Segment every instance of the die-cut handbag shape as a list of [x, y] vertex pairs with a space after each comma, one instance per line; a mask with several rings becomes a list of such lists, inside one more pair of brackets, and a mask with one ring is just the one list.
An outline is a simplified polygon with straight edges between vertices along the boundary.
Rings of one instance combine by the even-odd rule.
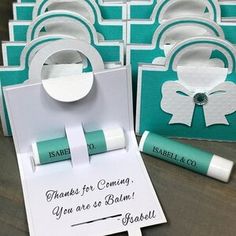
[[[138, 134], [142, 134], [146, 129], [167, 136], [215, 140], [236, 141], [236, 126], [235, 122], [236, 114], [236, 87], [235, 83], [236, 73], [235, 69], [236, 61], [236, 52], [234, 46], [228, 42], [217, 38], [195, 38], [183, 41], [174, 47], [166, 59], [165, 65], [143, 65], [139, 66], [138, 83], [136, 130]], [[198, 48], [212, 48], [212, 57], [207, 64], [205, 61], [202, 65], [197, 64], [181, 65], [181, 61], [187, 55], [189, 51]], [[218, 62], [218, 66], [210, 64], [213, 59]]]
[[[127, 45], [127, 63], [132, 65], [132, 69], [133, 85], [134, 91], [136, 91], [138, 66], [139, 64], [152, 63], [156, 63], [161, 57], [165, 57], [170, 49], [177, 43], [183, 40], [196, 36], [207, 36], [218, 37], [224, 39], [224, 34], [220, 26], [218, 26], [214, 21], [207, 19], [203, 18], [199, 18], [183, 17], [185, 18], [180, 18], [166, 21], [156, 29], [152, 39], [152, 44], [148, 45], [148, 44], [143, 45], [139, 44], [133, 44]], [[199, 55], [199, 60], [205, 60], [211, 54], [211, 50], [209, 50], [209, 54], [204, 48], [204, 52], [200, 57]]]
[[[146, 20], [142, 19], [135, 20], [135, 19], [127, 21], [127, 43], [151, 43], [152, 37], [154, 32], [158, 26], [162, 24], [166, 21], [171, 19], [175, 19], [179, 17], [203, 17], [210, 19], [214, 21], [221, 26], [224, 32], [226, 39], [232, 43], [236, 43], [236, 35], [235, 30], [236, 26], [235, 21], [227, 21], [222, 23], [222, 19], [220, 13], [220, 9], [218, 1], [210, 0], [202, 0], [203, 5], [202, 9], [199, 14], [198, 10], [195, 15], [189, 11], [189, 9], [193, 3], [200, 2], [197, 0], [191, 1], [181, 0], [173, 1], [165, 0], [160, 0], [155, 7], [152, 14], [151, 18]], [[187, 9], [183, 14], [181, 8], [187, 4]], [[176, 3], [178, 3], [176, 8], [181, 10], [176, 12], [175, 11], [175, 7]], [[194, 12], [197, 8], [192, 7]], [[142, 32], [141, 34], [138, 32]]]
[[[67, 24], [65, 24], [69, 22], [64, 22], [64, 18], [68, 18], [67, 20], [73, 21], [80, 20], [77, 18], [82, 18], [86, 19], [89, 23], [93, 25], [96, 30], [101, 38], [107, 40], [124, 40], [125, 42], [126, 36], [126, 24], [119, 20], [111, 20], [113, 21], [105, 20], [101, 20], [98, 13], [92, 7], [88, 14], [79, 14], [78, 12], [74, 12], [66, 10], [55, 10], [43, 13], [44, 14], [39, 15], [31, 21], [10, 21], [9, 25], [10, 37], [10, 41], [26, 41], [26, 37], [29, 26], [37, 27], [37, 25], [44, 24], [43, 21], [48, 21], [49, 25], [47, 26], [44, 25], [44, 28], [41, 27], [42, 32], [46, 31], [66, 31]], [[87, 0], [88, 4], [92, 4], [92, 2]], [[77, 27], [74, 27], [75, 32]]]
[[[141, 158], [134, 133], [133, 124], [131, 78], [130, 70], [127, 66], [105, 71], [102, 59], [98, 52], [88, 44], [66, 39], [53, 42], [40, 49], [31, 62], [29, 73], [29, 79], [25, 84], [7, 87], [4, 92], [10, 117], [22, 182], [26, 209], [30, 232], [31, 236], [72, 235], [107, 235], [125, 231], [128, 231], [130, 236], [142, 235], [140, 228], [166, 222], [165, 218]], [[78, 131], [78, 127], [83, 127], [86, 132], [99, 129], [104, 129], [118, 126], [124, 129], [127, 141], [126, 149], [109, 152], [94, 156], [90, 158], [81, 152], [70, 160], [34, 167], [31, 161], [31, 143], [39, 140], [63, 136], [68, 129]], [[51, 79], [42, 80], [41, 76], [44, 62], [51, 56], [61, 50], [74, 50], [86, 55], [93, 69], [88, 78], [83, 78], [84, 75], [74, 75], [78, 82], [76, 91], [72, 86], [69, 90], [61, 88], [61, 78], [52, 79], [59, 83], [54, 88], [48, 83]], [[93, 186], [93, 191], [82, 194], [72, 194], [58, 199], [52, 198], [48, 199], [51, 189], [63, 193], [70, 191], [80, 191], [85, 186]], [[126, 177], [130, 184], [113, 186], [100, 190], [96, 186], [102, 181], [114, 181], [121, 180]], [[154, 216], [132, 224], [126, 223], [124, 219], [127, 214], [138, 215], [150, 213]], [[133, 195], [126, 201], [109, 203], [106, 199], [113, 196], [129, 196]], [[63, 209], [72, 209], [70, 214], [55, 214], [58, 208]], [[74, 131], [74, 143], [81, 143], [79, 136]], [[99, 208], [93, 203], [101, 201]], [[87, 209], [83, 209], [82, 205], [90, 205]], [[86, 141], [83, 148], [87, 149]], [[71, 94], [77, 96], [72, 99]], [[84, 164], [83, 159], [88, 160]]]
[[[214, 1], [208, 1], [209, 3], [208, 5], [206, 1], [198, 0], [185, 0], [175, 1], [171, 0], [169, 4], [173, 5], [172, 6], [167, 8], [164, 14], [167, 16], [168, 15], [178, 14], [179, 11], [181, 15], [185, 15], [189, 13], [193, 16], [200, 16], [200, 15], [208, 17], [209, 11], [205, 9], [207, 9], [209, 5], [213, 3], [219, 10], [220, 8], [221, 17], [227, 18], [232, 17], [236, 17], [236, 3], [233, 1], [218, 1], [212, 0]], [[128, 19], [147, 19], [151, 18], [154, 9], [155, 9], [156, 5], [161, 3], [163, 1], [157, 0], [150, 0], [146, 1], [132, 1], [128, 3]], [[181, 5], [181, 9], [178, 9], [182, 1], [184, 3]]]
[[[123, 43], [119, 41], [113, 41], [99, 40], [99, 36], [96, 31], [93, 25], [87, 20], [83, 17], [75, 13], [69, 12], [63, 12], [65, 13], [57, 12], [60, 14], [55, 14], [55, 10], [54, 12], [45, 13], [42, 21], [37, 21], [31, 24], [27, 31], [26, 39], [28, 43], [40, 37], [49, 35], [47, 36], [55, 35], [55, 37], [63, 36], [65, 38], [66, 36], [87, 42], [94, 46], [98, 50], [102, 57], [105, 63], [119, 63], [119, 62], [123, 65], [124, 56], [124, 52]], [[20, 42], [12, 42], [8, 43], [6, 41], [3, 45], [3, 50], [4, 52], [3, 57], [4, 65], [19, 65], [19, 61], [21, 52], [27, 43]], [[62, 21], [67, 23], [67, 27], [59, 28], [55, 27], [50, 28], [50, 24], [50, 23], [59, 21], [58, 22]], [[48, 25], [52, 32], [45, 32], [42, 34], [41, 30], [47, 28]], [[71, 27], [77, 29], [75, 30], [71, 30]]]
[[[60, 40], [67, 37], [59, 36], [45, 36], [34, 40], [25, 46], [21, 44], [17, 45], [14, 43], [10, 43], [6, 45], [7, 56], [5, 59], [5, 64], [7, 64], [7, 67], [0, 68], [0, 72], [1, 78], [0, 80], [1, 84], [1, 92], [3, 87], [22, 83], [28, 79], [28, 72], [31, 61], [35, 54], [40, 48], [53, 41]], [[122, 49], [121, 45], [112, 45], [108, 46], [100, 44], [97, 45], [92, 36], [91, 39], [91, 48], [94, 46], [101, 54], [104, 62], [109, 62], [118, 63], [118, 65], [122, 65], [123, 63], [121, 60], [119, 63], [119, 59], [123, 60], [123, 57], [120, 57]], [[0, 100], [0, 104], [1, 112], [0, 112], [3, 130], [5, 135], [11, 135], [11, 130], [10, 126], [7, 112], [2, 92], [1, 93]], [[91, 65], [89, 64], [83, 71], [91, 71]], [[113, 51], [113, 54], [106, 53]]]
[[[89, 4], [85, 1], [75, 0], [46, 0], [36, 1], [32, 0], [28, 1], [19, 1], [13, 5], [14, 20], [31, 20], [43, 13], [50, 10], [61, 9], [65, 10], [69, 10], [77, 12], [84, 14], [89, 12], [91, 8]], [[95, 0], [94, 3], [90, 0], [95, 8], [96, 10], [97, 6], [100, 9], [102, 18], [107, 19], [123, 19], [126, 15], [126, 9], [125, 4], [121, 3], [111, 3], [106, 1], [100, 0]]]

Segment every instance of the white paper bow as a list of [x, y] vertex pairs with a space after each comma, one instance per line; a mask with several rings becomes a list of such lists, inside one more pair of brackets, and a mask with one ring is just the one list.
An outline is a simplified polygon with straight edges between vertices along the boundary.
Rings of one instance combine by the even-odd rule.
[[[229, 125], [226, 116], [235, 112], [236, 110], [236, 87], [235, 83], [231, 82], [224, 82], [227, 75], [226, 71], [220, 72], [220, 70], [216, 69], [213, 74], [216, 76], [214, 81], [212, 78], [210, 71], [213, 71], [213, 68], [207, 69], [207, 72], [193, 70], [189, 67], [187, 70], [182, 68], [178, 68], [180, 73], [178, 73], [181, 78], [179, 81], [169, 81], [164, 83], [162, 87], [162, 93], [163, 97], [161, 102], [161, 106], [162, 110], [168, 113], [173, 115], [169, 123], [172, 124], [183, 124], [191, 126], [195, 107], [194, 96], [199, 93], [204, 93], [207, 97], [208, 101], [203, 105], [203, 109], [205, 118], [205, 122], [207, 127], [212, 125], [219, 124]], [[190, 83], [189, 75], [194, 81]], [[189, 72], [194, 73], [191, 77]]]

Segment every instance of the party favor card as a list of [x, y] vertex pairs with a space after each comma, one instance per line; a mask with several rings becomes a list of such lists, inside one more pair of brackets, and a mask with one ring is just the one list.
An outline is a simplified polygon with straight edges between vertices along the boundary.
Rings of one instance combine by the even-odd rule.
[[[31, 63], [28, 82], [22, 85], [9, 87], [4, 89], [7, 106], [9, 112], [20, 171], [29, 226], [30, 234], [35, 236], [66, 235], [107, 235], [125, 231], [134, 236], [141, 235], [140, 228], [158, 224], [165, 223], [166, 220], [146, 170], [137, 146], [133, 125], [131, 83], [131, 75], [129, 67], [123, 67], [105, 71], [102, 59], [95, 49], [72, 40], [60, 40], [43, 47], [35, 56]], [[41, 75], [43, 65], [48, 58], [62, 49], [72, 49], [86, 55], [92, 66], [93, 72], [72, 76], [42, 80]], [[54, 163], [41, 165], [36, 160], [32, 161], [33, 154], [32, 143], [58, 138], [67, 136], [70, 152], [70, 159]], [[117, 146], [116, 140], [120, 135], [112, 133], [103, 132], [104, 138], [100, 131], [88, 141], [86, 134], [98, 130], [114, 130], [116, 126], [125, 133], [124, 149], [114, 150]], [[68, 154], [68, 150], [59, 150], [54, 153], [50, 152], [51, 157]], [[42, 161], [42, 153], [38, 151], [39, 157]], [[97, 154], [100, 149], [103, 153]]]
[[[68, 25], [68, 20], [73, 21], [80, 21], [80, 19], [83, 19], [94, 26], [101, 39], [110, 40], [121, 40], [126, 41], [126, 22], [119, 20], [106, 20], [102, 19], [101, 14], [99, 8], [95, 5], [93, 1], [81, 1], [81, 3], [87, 3], [86, 8], [81, 10], [79, 13], [77, 12], [65, 10], [56, 10], [43, 12], [41, 13], [31, 21], [18, 21], [14, 20], [9, 22], [10, 41], [26, 41], [26, 37], [28, 28], [34, 27], [40, 27], [41, 33], [63, 33], [66, 31], [71, 34], [74, 29], [77, 33], [81, 29], [74, 26], [73, 27]], [[57, 20], [54, 19], [57, 18]], [[66, 22], [63, 21], [66, 20]]]
[[[23, 49], [27, 47], [33, 47], [33, 45], [40, 46], [41, 43], [58, 39], [63, 38], [72, 38], [87, 42], [96, 48], [102, 56], [106, 66], [119, 65], [124, 65], [124, 44], [120, 41], [100, 40], [99, 35], [91, 24], [83, 18], [78, 15], [73, 15], [77, 18], [71, 18], [72, 14], [54, 17], [53, 13], [46, 13], [48, 20], [44, 21], [42, 25], [34, 24], [29, 27], [27, 35], [27, 42], [3, 42], [2, 46], [3, 50], [3, 56], [4, 66], [13, 65], [20, 65], [20, 57]], [[68, 26], [60, 29], [53, 29], [49, 27], [48, 30], [49, 32], [42, 34], [41, 29], [47, 27], [52, 18], [53, 21], [58, 21], [62, 20]], [[73, 27], [77, 30], [72, 30]]]
[[[23, 43], [12, 42], [3, 44], [3, 51], [4, 67], [0, 68], [0, 73], [1, 91], [4, 86], [14, 85], [22, 83], [28, 79], [28, 75], [29, 67], [31, 62], [38, 50], [50, 42], [68, 38], [67, 36], [61, 36], [43, 36], [36, 39], [27, 44]], [[62, 51], [47, 60], [48, 68], [55, 70], [54, 64], [62, 64], [61, 69], [58, 69], [59, 65], [56, 66], [56, 71], [60, 72], [55, 72], [51, 71], [51, 73], [58, 73], [58, 76], [63, 74], [63, 75], [67, 72], [76, 74], [78, 71], [79, 62], [83, 64], [83, 68], [79, 68], [79, 70], [88, 72], [92, 70], [91, 64], [84, 56], [79, 53], [74, 52], [66, 53]], [[93, 37], [93, 34], [91, 34], [90, 42], [91, 47], [96, 49], [100, 53], [103, 60], [106, 68], [112, 68], [121, 66], [124, 63], [123, 58], [123, 44], [118, 42], [108, 43], [99, 43], [97, 39]], [[2, 124], [3, 129], [5, 135], [11, 135], [11, 130], [5, 104], [4, 99], [1, 92], [0, 101], [0, 113]], [[77, 41], [83, 44], [83, 41]]]
[[[136, 130], [138, 134], [142, 134], [147, 129], [162, 135], [168, 136], [225, 141], [236, 141], [236, 126], [235, 122], [236, 114], [236, 86], [235, 82], [236, 64], [236, 51], [234, 46], [228, 42], [218, 38], [198, 37], [183, 41], [175, 46], [169, 53], [165, 61], [162, 65], [158, 64], [143, 65], [139, 66], [138, 79], [137, 112], [136, 123]], [[204, 49], [207, 51], [211, 50], [211, 58], [199, 61], [198, 56]], [[197, 60], [193, 60], [195, 54]], [[188, 60], [191, 55], [192, 59]]]
[[[178, 0], [180, 1], [175, 1], [175, 6], [172, 7], [168, 13], [168, 14], [172, 14], [175, 12], [182, 14], [190, 13], [193, 16], [198, 15], [198, 16], [202, 15], [203, 16], [208, 14], [208, 11], [206, 9], [206, 4], [208, 5], [213, 3], [214, 4], [220, 9], [221, 13], [221, 17], [225, 18], [236, 17], [236, 1], [228, 0], [210, 0], [212, 1], [204, 0]], [[152, 0], [142, 1], [132, 0], [134, 1], [129, 1], [127, 4], [128, 19], [150, 19], [153, 11], [158, 4], [163, 1], [156, 0]], [[181, 9], [178, 9], [178, 5], [182, 3], [181, 2], [185, 3], [181, 6]], [[172, 2], [174, 1], [170, 1], [168, 2]]]
[[[230, 18], [226, 21], [222, 21], [221, 13], [220, 8], [217, 1], [208, 0], [206, 1], [193, 0], [195, 1], [177, 0], [170, 1], [168, 0], [160, 0], [156, 5], [153, 11], [150, 19], [135, 19], [127, 21], [127, 34], [131, 38], [128, 38], [127, 43], [151, 43], [152, 38], [153, 34], [158, 26], [162, 24], [166, 21], [171, 19], [175, 19], [179, 17], [201, 17], [211, 19], [221, 26], [225, 34], [225, 38], [235, 45], [236, 41], [236, 22], [235, 18]], [[142, 34], [137, 33], [142, 31]]]
[[[41, 0], [37, 1], [33, 0], [26, 1], [19, 1], [13, 4], [13, 12], [14, 20], [31, 20], [33, 19], [43, 12], [54, 10], [68, 10], [82, 14], [86, 14], [86, 10], [89, 8], [89, 4], [85, 1], [73, 0]], [[90, 0], [92, 2], [100, 9], [102, 18], [107, 19], [126, 19], [126, 4], [121, 1], [117, 2], [98, 0], [94, 1]]]

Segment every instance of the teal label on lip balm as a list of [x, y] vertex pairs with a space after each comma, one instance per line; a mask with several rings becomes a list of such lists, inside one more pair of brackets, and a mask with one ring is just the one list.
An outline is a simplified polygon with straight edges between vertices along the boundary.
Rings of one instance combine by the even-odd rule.
[[205, 175], [207, 174], [209, 166], [213, 156], [213, 154], [206, 152], [200, 150], [174, 141], [168, 139], [155, 134], [149, 133], [144, 143], [143, 150], [144, 153], [157, 157], [161, 159], [183, 167], [191, 170], [198, 173]]
[[88, 151], [89, 155], [93, 155], [101, 153], [108, 151], [107, 150], [106, 142], [104, 134], [102, 130], [98, 131], [92, 132], [90, 132], [85, 135], [85, 138], [87, 143]]
[[37, 145], [40, 161], [41, 164], [46, 164], [59, 161], [67, 160], [71, 158], [69, 146], [69, 144], [66, 137], [62, 137], [54, 140], [38, 142]]
[[[66, 160], [71, 159], [71, 155], [68, 141], [66, 137], [62, 137], [57, 139], [39, 142], [38, 141], [37, 146], [40, 162], [40, 164], [45, 164]], [[106, 142], [104, 134], [102, 130], [98, 131], [85, 133], [85, 137], [86, 141], [89, 155], [93, 155], [101, 153], [108, 151], [107, 150]]]

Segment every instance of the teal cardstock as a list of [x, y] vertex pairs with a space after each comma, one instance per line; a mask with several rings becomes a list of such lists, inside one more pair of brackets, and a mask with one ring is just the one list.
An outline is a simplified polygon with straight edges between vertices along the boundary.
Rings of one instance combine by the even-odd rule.
[[[119, 4], [115, 4], [112, 6], [111, 4], [107, 4], [102, 1], [98, 0], [94, 1], [94, 4], [97, 4], [98, 8], [100, 9], [102, 18], [105, 19], [122, 19], [123, 17], [124, 5]], [[21, 4], [16, 4], [14, 5], [14, 9], [15, 15], [14, 20], [33, 20], [33, 13], [36, 2], [37, 1], [33, 0], [23, 1], [25, 0], [21, 1]], [[40, 4], [42, 7], [47, 1], [48, 0], [44, 1], [41, 1]], [[42, 14], [42, 12], [38, 12], [38, 14]]]
[[[154, 9], [156, 5], [163, 1], [157, 0], [151, 0], [149, 1], [142, 1], [141, 3], [137, 1], [131, 2], [130, 6], [129, 7], [129, 19], [150, 19]], [[210, 0], [209, 2], [212, 3], [219, 5], [219, 7], [221, 11], [221, 17], [236, 17], [236, 4], [231, 1], [223, 1], [218, 3], [218, 1], [215, 1], [215, 3], [214, 2]]]
[[220, 4], [221, 11], [221, 15], [223, 18], [232, 17], [236, 17], [236, 3], [232, 1], [222, 1]]
[[[164, 47], [165, 45], [165, 40], [167, 36], [171, 31], [175, 30], [179, 35], [183, 26], [195, 27], [206, 30], [209, 34], [209, 36], [218, 37], [224, 39], [224, 34], [221, 28], [214, 22], [210, 20], [202, 18], [196, 18], [194, 19], [185, 17], [187, 18], [181, 18], [172, 20], [165, 22], [157, 28], [152, 38], [152, 45], [140, 45], [132, 44], [127, 46], [127, 62], [131, 64], [132, 68], [132, 74], [134, 93], [134, 99], [136, 96], [138, 65], [140, 64], [151, 63], [157, 58], [161, 57], [165, 57]], [[187, 37], [194, 37], [194, 33], [190, 33]], [[173, 44], [178, 43], [178, 41], [172, 42]]]
[[[157, 27], [161, 25], [161, 24], [168, 19], [161, 19], [166, 16], [164, 15], [170, 1], [164, 0], [159, 2], [155, 6], [151, 16], [152, 17], [145, 20], [144, 19], [132, 20], [128, 21], [127, 29], [129, 37], [128, 43], [147, 44], [151, 44], [153, 35]], [[209, 11], [209, 18], [213, 20], [222, 27], [222, 29], [224, 32], [226, 40], [230, 41], [231, 43], [236, 44], [236, 22], [231, 19], [232, 21], [222, 22], [220, 6], [215, 2], [217, 1], [208, 0], [208, 8], [207, 14]], [[204, 16], [199, 16], [202, 17]]]
[[[0, 101], [2, 110], [1, 115], [2, 123], [4, 130], [6, 134], [11, 135], [11, 130], [5, 103], [3, 95], [3, 90], [2, 92], [3, 87], [13, 85], [20, 84], [28, 79], [28, 73], [29, 69], [30, 59], [42, 46], [47, 44], [53, 41], [63, 39], [63, 36], [46, 36], [38, 38], [32, 41], [28, 44], [24, 46], [25, 45], [19, 44], [18, 46], [13, 43], [9, 43], [4, 50], [7, 52], [7, 58], [9, 67], [3, 67], [0, 71], [0, 80], [1, 84], [0, 95]], [[104, 61], [108, 60], [108, 62], [116, 62], [123, 59], [120, 55], [124, 56], [119, 52], [123, 51], [122, 45], [109, 45], [111, 46], [97, 44], [93, 41], [91, 41], [91, 45], [98, 50], [103, 57]], [[83, 70], [86, 72], [91, 71], [91, 67], [89, 62], [89, 65]], [[111, 51], [113, 53], [107, 53]]]
[[[7, 66], [16, 66], [20, 65], [21, 61], [20, 59], [22, 53], [25, 48], [30, 47], [34, 47], [34, 45], [41, 44], [41, 42], [44, 42], [48, 37], [48, 41], [56, 40], [59, 38], [68, 38], [68, 36], [64, 35], [65, 36], [61, 35], [60, 36], [50, 37], [52, 36], [46, 37], [48, 36], [42, 36], [39, 38], [34, 38], [30, 39], [29, 43], [7, 42], [3, 43], [3, 48], [5, 52], [3, 56], [5, 63], [7, 63]], [[106, 41], [102, 43], [99, 43], [94, 32], [95, 31], [89, 30], [90, 38], [90, 42], [93, 47], [95, 47], [100, 54], [105, 64], [109, 63], [113, 63], [123, 65], [124, 63], [124, 57], [123, 55], [124, 47], [123, 43], [119, 42], [112, 42]]]
[[[177, 45], [170, 53], [165, 65], [143, 65], [139, 67], [137, 108], [136, 121], [136, 132], [140, 135], [147, 130], [165, 136], [212, 140], [227, 141], [236, 141], [236, 108], [235, 103], [236, 87], [235, 83], [236, 71], [236, 52], [234, 47], [229, 43], [217, 38], [208, 38], [206, 37], [187, 40]], [[163, 110], [161, 105], [163, 101], [163, 90], [165, 82], [179, 82], [176, 69], [173, 69], [175, 61], [178, 55], [189, 47], [197, 46], [201, 47], [203, 45], [217, 48], [214, 51], [214, 56], [224, 62], [225, 68], [230, 68], [225, 83], [232, 88], [231, 93], [234, 93], [233, 99], [225, 100], [219, 97], [220, 101], [216, 99], [215, 102], [221, 102], [221, 107], [223, 108], [225, 104], [231, 104], [235, 111], [225, 115], [225, 123], [215, 123], [208, 126], [207, 127], [204, 106], [195, 105], [192, 116], [192, 121], [190, 125], [178, 122], [180, 123], [171, 122], [173, 115]], [[227, 90], [223, 91], [215, 91], [208, 95], [210, 100], [210, 97], [222, 93], [227, 94]], [[170, 106], [177, 106], [181, 108], [181, 104], [175, 104], [174, 99], [172, 99]], [[177, 91], [177, 95], [182, 96], [190, 96], [181, 91]], [[187, 109], [181, 116], [186, 117], [188, 114]], [[218, 119], [217, 111], [212, 118]], [[190, 103], [194, 100], [190, 99]]]
[[[27, 41], [27, 33], [29, 28], [31, 27], [35, 28], [35, 30], [31, 30], [33, 35], [38, 27], [41, 27], [41, 30], [45, 30], [42, 26], [45, 22], [49, 22], [65, 19], [69, 21], [77, 22], [79, 23], [87, 21], [87, 25], [91, 23], [79, 14], [67, 11], [52, 11], [39, 16], [33, 21], [11, 21], [9, 25], [10, 35], [11, 41]], [[92, 26], [96, 29], [97, 33], [101, 34], [105, 40], [121, 40], [126, 41], [126, 25], [124, 22], [116, 20], [112, 21], [112, 22], [108, 20], [100, 21], [98, 16], [95, 14], [95, 21]]]

